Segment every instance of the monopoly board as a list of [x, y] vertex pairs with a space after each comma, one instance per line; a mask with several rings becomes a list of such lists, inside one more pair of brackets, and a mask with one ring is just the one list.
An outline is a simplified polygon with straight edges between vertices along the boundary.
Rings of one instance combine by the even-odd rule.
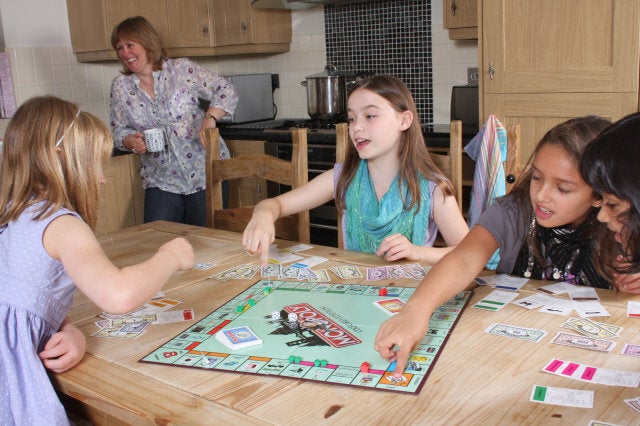
[[[276, 376], [408, 393], [419, 393], [470, 297], [470, 292], [462, 292], [436, 310], [432, 316], [427, 334], [411, 355], [402, 378], [396, 380], [392, 375], [394, 365], [383, 359], [373, 348], [378, 327], [392, 315], [375, 305], [376, 301], [391, 299], [409, 300], [415, 289], [402, 287], [386, 287], [387, 295], [380, 296], [381, 287], [349, 284], [309, 283], [261, 280], [140, 360], [146, 362], [213, 370]], [[231, 350], [215, 337], [219, 331], [246, 325], [262, 340], [262, 344], [239, 349]], [[288, 314], [296, 314], [297, 319], [292, 321]]]

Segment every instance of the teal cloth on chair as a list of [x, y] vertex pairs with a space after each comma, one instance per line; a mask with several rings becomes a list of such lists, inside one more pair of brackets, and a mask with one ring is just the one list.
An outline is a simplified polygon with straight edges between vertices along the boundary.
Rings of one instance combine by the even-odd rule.
[[[482, 130], [466, 145], [465, 151], [476, 163], [473, 185], [468, 213], [468, 223], [471, 228], [486, 208], [492, 204], [493, 200], [506, 194], [506, 184], [505, 173], [503, 164], [507, 158], [507, 130], [494, 115], [490, 115], [484, 125]], [[499, 261], [499, 255], [497, 250], [486, 265], [487, 269], [495, 269]]]

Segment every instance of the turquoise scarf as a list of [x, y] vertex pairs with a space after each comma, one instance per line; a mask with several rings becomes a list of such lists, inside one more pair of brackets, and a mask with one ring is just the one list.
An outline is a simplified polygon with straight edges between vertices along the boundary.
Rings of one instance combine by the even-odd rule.
[[346, 248], [350, 250], [374, 253], [384, 238], [392, 234], [401, 233], [415, 245], [424, 246], [428, 226], [430, 206], [429, 181], [420, 176], [421, 205], [418, 212], [415, 205], [411, 210], [404, 210], [403, 198], [409, 204], [411, 200], [409, 191], [405, 181], [399, 189], [398, 176], [395, 177], [388, 190], [378, 203], [373, 184], [369, 174], [366, 160], [361, 160], [357, 171], [346, 192]]

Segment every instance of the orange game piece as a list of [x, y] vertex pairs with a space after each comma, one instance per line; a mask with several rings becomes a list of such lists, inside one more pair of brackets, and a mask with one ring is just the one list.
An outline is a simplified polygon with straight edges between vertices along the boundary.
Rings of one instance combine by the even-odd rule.
[[380, 288], [378, 292], [379, 296], [386, 296], [388, 294], [388, 290], [385, 288]]
[[360, 367], [360, 371], [363, 373], [368, 373], [370, 368], [370, 363], [366, 362], [363, 362]]

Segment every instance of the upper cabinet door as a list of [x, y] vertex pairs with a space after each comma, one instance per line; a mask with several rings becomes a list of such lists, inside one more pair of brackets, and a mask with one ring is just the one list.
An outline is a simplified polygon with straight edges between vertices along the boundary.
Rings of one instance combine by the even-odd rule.
[[212, 37], [213, 39], [212, 26], [209, 19], [209, 13], [208, 0], [167, 0], [168, 17], [171, 29], [168, 42], [166, 47], [173, 48], [196, 47], [208, 47], [213, 46]]
[[636, 0], [533, 0], [521, 1], [499, 0], [483, 0], [482, 13], [482, 58], [484, 93], [596, 92], [638, 92], [638, 58], [640, 38], [640, 2]]

